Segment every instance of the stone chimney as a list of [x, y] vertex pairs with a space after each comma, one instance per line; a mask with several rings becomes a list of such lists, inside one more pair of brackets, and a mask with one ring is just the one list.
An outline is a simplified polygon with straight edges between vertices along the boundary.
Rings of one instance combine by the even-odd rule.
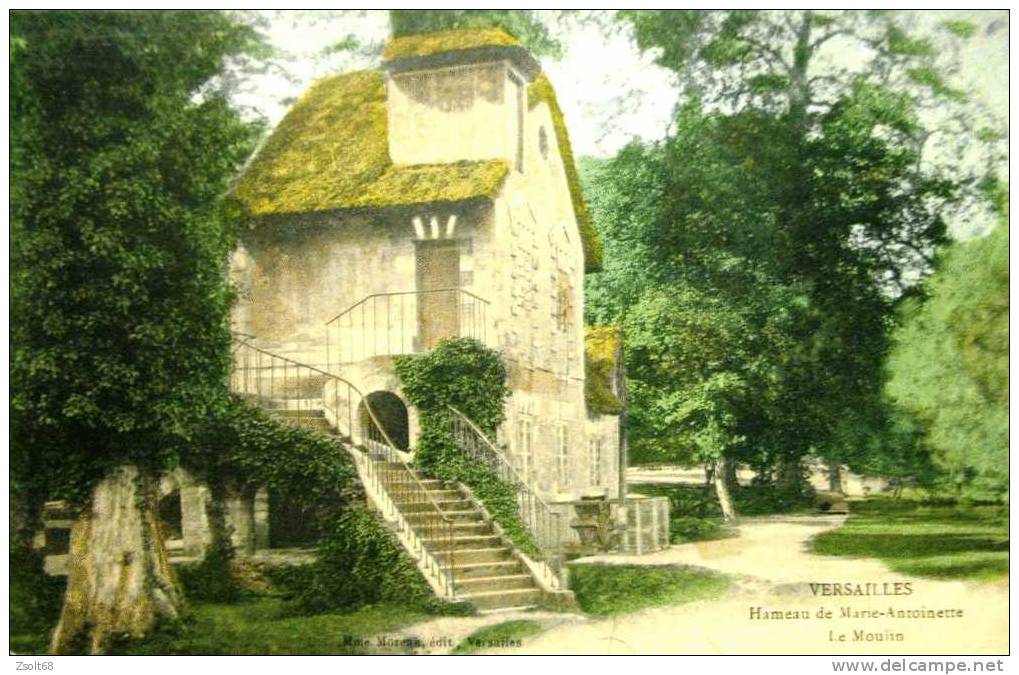
[[515, 38], [500, 29], [477, 29], [400, 37], [389, 42], [384, 53], [383, 68], [386, 73], [389, 153], [394, 164], [428, 164], [499, 159], [506, 159], [513, 168], [521, 165], [523, 120], [527, 107], [527, 85], [540, 71], [540, 66], [530, 53], [518, 45]]

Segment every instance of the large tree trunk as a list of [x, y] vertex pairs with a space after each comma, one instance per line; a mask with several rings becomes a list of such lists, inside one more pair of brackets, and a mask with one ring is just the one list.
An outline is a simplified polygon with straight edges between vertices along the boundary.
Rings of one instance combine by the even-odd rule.
[[737, 516], [735, 507], [730, 489], [726, 479], [727, 474], [730, 470], [729, 467], [732, 463], [730, 459], [726, 458], [722, 458], [716, 461], [713, 472], [714, 482], [716, 493], [723, 515], [723, 519], [728, 522], [734, 521]]
[[794, 492], [800, 489], [804, 481], [802, 459], [798, 457], [785, 457], [781, 459], [778, 468], [776, 481], [779, 488], [787, 491]]
[[730, 493], [734, 493], [738, 487], [737, 466], [737, 462], [730, 460], [725, 460], [724, 465], [724, 479], [728, 488], [729, 488]]
[[79, 652], [102, 653], [115, 641], [141, 638], [150, 634], [160, 621], [177, 619], [183, 600], [176, 578], [170, 566], [159, 521], [157, 481], [134, 466], [120, 466], [95, 486], [90, 506], [79, 516], [71, 529], [68, 584], [61, 616], [52, 638], [51, 651], [55, 653]]
[[841, 476], [841, 464], [836, 460], [829, 459], [828, 464], [829, 491], [835, 493], [843, 493], [843, 486]]

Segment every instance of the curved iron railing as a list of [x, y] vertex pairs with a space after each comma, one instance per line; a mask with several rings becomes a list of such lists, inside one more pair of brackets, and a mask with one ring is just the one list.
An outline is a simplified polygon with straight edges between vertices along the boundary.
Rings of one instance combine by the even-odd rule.
[[475, 423], [454, 407], [448, 406], [451, 413], [449, 420], [456, 447], [470, 457], [482, 463], [490, 469], [502, 480], [516, 488], [520, 516], [533, 538], [545, 561], [557, 575], [561, 572], [563, 552], [562, 545], [561, 514], [557, 512], [534, 491], [506, 457]]
[[[440, 580], [448, 598], [454, 599], [453, 573], [455, 550], [455, 521], [444, 513], [406, 461], [409, 456], [397, 448], [376, 415], [368, 398], [354, 385], [342, 377], [263, 350], [235, 335], [230, 386], [232, 392], [302, 426], [313, 426], [323, 420], [334, 427], [350, 445], [355, 445], [355, 416], [363, 403], [367, 431], [359, 441], [368, 460], [364, 465], [372, 488], [384, 491], [400, 513], [398, 525], [427, 570]], [[414, 525], [401, 514], [414, 513]]]
[[431, 290], [394, 292], [372, 294], [355, 303], [326, 322], [327, 362], [331, 370], [333, 364], [349, 363], [376, 356], [416, 353], [433, 347], [437, 337], [471, 337], [485, 343], [487, 336], [487, 300], [461, 288], [447, 288]]

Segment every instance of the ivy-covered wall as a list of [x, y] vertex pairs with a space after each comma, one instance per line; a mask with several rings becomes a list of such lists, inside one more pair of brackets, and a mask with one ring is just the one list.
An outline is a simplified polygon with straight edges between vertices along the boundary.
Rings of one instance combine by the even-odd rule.
[[461, 482], [470, 488], [512, 541], [526, 553], [537, 554], [537, 549], [530, 534], [519, 517], [515, 488], [499, 479], [487, 466], [466, 456], [455, 447], [450, 425], [449, 405], [456, 408], [475, 423], [492, 439], [503, 420], [505, 400], [509, 393], [506, 383], [506, 368], [497, 352], [470, 338], [453, 338], [441, 342], [428, 353], [398, 357], [396, 367], [404, 391], [411, 403], [419, 409], [421, 429], [414, 457], [415, 464], [425, 474], [442, 479]]
[[240, 590], [232, 580], [231, 565], [233, 554], [220, 510], [225, 488], [232, 486], [265, 486], [271, 493], [303, 503], [313, 520], [319, 536], [314, 564], [285, 572], [276, 580], [290, 597], [291, 612], [300, 613], [345, 610], [390, 599], [429, 608], [435, 601], [425, 580], [400, 545], [376, 515], [367, 510], [363, 490], [349, 454], [331, 436], [282, 423], [261, 410], [234, 398], [225, 403], [220, 415], [200, 428], [181, 461], [209, 485], [214, 499], [209, 512], [214, 531], [212, 545], [201, 563], [183, 570], [184, 585], [193, 597], [221, 602], [236, 599]]

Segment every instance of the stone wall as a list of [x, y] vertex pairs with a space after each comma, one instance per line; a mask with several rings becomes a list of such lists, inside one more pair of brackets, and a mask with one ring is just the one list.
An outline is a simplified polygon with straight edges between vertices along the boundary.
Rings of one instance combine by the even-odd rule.
[[527, 111], [524, 122], [522, 164], [510, 176], [494, 208], [499, 277], [493, 284], [496, 299], [493, 309], [493, 323], [500, 349], [508, 363], [512, 396], [507, 407], [507, 420], [500, 432], [500, 442], [507, 448], [512, 461], [550, 499], [567, 501], [595, 493], [618, 498], [619, 429], [617, 416], [588, 416], [584, 397], [583, 302], [584, 261], [581, 242], [548, 106], [542, 103]]
[[516, 88], [507, 78], [507, 67], [502, 61], [401, 73], [387, 75], [387, 101], [390, 158], [397, 164], [425, 164], [513, 157], [515, 152], [514, 113], [518, 94]]

